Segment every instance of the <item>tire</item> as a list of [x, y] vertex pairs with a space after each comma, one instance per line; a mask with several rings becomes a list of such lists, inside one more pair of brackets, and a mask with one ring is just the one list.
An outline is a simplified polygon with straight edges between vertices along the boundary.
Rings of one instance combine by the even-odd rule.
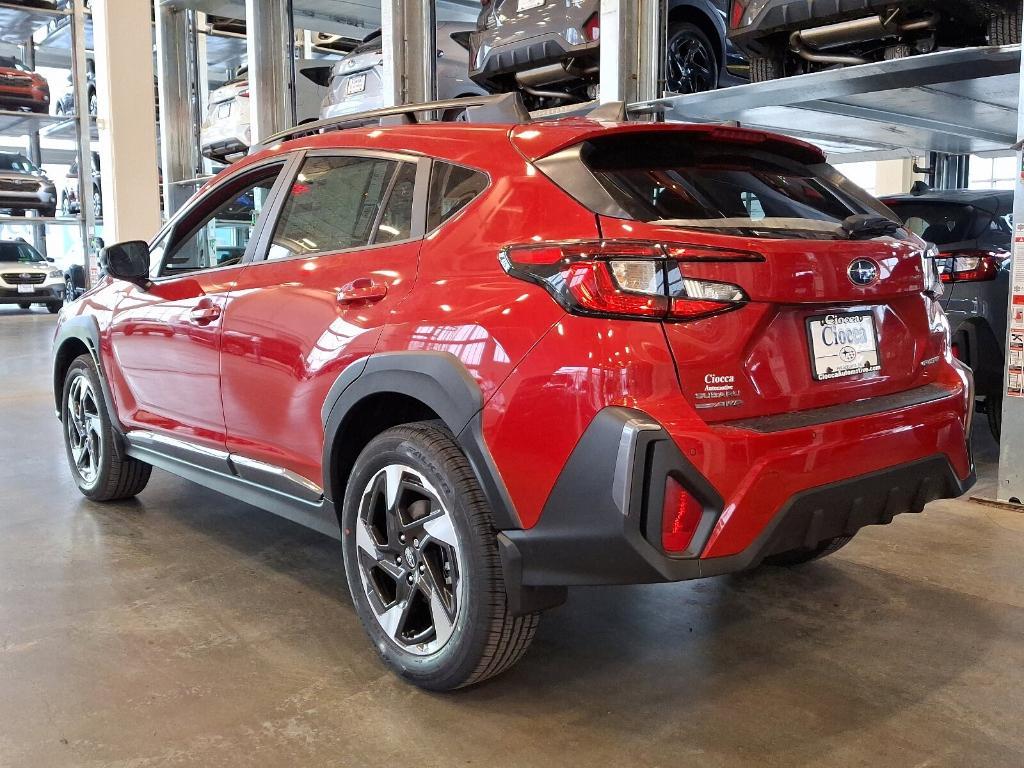
[[669, 25], [667, 37], [666, 54], [666, 88], [672, 93], [694, 93], [715, 90], [718, 86], [719, 64], [715, 48], [705, 33], [696, 25], [686, 22], [677, 22]]
[[45, 209], [39, 210], [39, 215], [43, 217], [52, 218], [56, 216], [56, 210], [57, 212], [56, 203], [52, 207]]
[[989, 21], [988, 32], [989, 44], [998, 46], [1020, 44], [1022, 27], [1021, 10], [1018, 6], [1015, 10], [993, 16]]
[[70, 303], [74, 301], [76, 297], [75, 294], [74, 284], [71, 278], [69, 276], [65, 282], [65, 303]]
[[439, 422], [423, 422], [390, 428], [373, 439], [356, 459], [346, 490], [342, 515], [345, 570], [353, 600], [361, 622], [384, 661], [399, 677], [428, 690], [446, 691], [478, 683], [508, 669], [524, 655], [537, 629], [539, 613], [513, 617], [508, 607], [491, 514], [472, 469], [450, 433]]
[[91, 116], [96, 116], [98, 113], [98, 105], [97, 96], [95, 92], [91, 92], [88, 97], [88, 114]]
[[65, 377], [61, 403], [61, 415], [67, 459], [74, 479], [83, 495], [95, 501], [112, 501], [134, 497], [145, 488], [150, 478], [152, 467], [148, 464], [122, 454], [115, 444], [115, 435], [108, 416], [101, 385], [93, 359], [87, 354], [80, 356], [73, 361]]
[[10, 215], [14, 217], [26, 217], [26, 209], [10, 209]]
[[47, 309], [50, 314], [55, 314], [59, 313], [63, 305], [63, 301], [59, 303], [51, 302], [46, 304]]
[[31, 303], [29, 302], [18, 302], [18, 307], [23, 310], [27, 310], [31, 308]]
[[1002, 394], [1000, 393], [986, 397], [986, 415], [989, 428], [996, 442], [1000, 442], [1001, 434], [1002, 402]]
[[782, 61], [780, 59], [761, 56], [754, 56], [749, 59], [750, 69], [750, 78], [751, 82], [763, 82], [778, 79], [784, 76]]
[[62, 216], [71, 216], [71, 210], [70, 201], [68, 196], [66, 193], [61, 195], [61, 205], [60, 207]]
[[93, 193], [94, 218], [98, 219], [102, 218], [103, 210], [102, 195], [100, 190], [94, 188]]
[[824, 540], [812, 549], [800, 549], [779, 553], [765, 558], [764, 562], [767, 564], [787, 567], [804, 564], [833, 554], [851, 541], [854, 536], [844, 536]]

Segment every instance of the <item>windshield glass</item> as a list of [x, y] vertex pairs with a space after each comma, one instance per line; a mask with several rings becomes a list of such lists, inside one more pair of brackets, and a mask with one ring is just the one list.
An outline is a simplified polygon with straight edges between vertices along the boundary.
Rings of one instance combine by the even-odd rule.
[[983, 238], [1008, 245], [1010, 240], [1011, 231], [1005, 217], [992, 214], [968, 204], [933, 200], [892, 200], [889, 206], [904, 219], [906, 228], [928, 241], [940, 246]]
[[652, 140], [633, 133], [590, 142], [580, 156], [617, 204], [636, 219], [690, 228], [728, 230], [736, 234], [814, 238], [846, 237], [840, 224], [851, 215], [868, 214], [896, 220], [895, 215], [825, 163], [806, 164], [795, 157], [761, 145], [708, 140], [692, 134], [663, 134]]
[[32, 173], [38, 170], [36, 166], [24, 156], [17, 154], [6, 154], [0, 153], [0, 171], [13, 171], [23, 173]]
[[31, 246], [26, 243], [12, 242], [0, 242], [0, 263], [40, 264], [45, 263], [45, 259]]

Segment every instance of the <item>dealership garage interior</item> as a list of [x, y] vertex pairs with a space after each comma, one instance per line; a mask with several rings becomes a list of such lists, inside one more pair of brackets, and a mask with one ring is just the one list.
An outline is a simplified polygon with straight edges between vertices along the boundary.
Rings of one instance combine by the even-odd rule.
[[1024, 698], [1024, 258], [1022, 8], [1013, 0], [957, 3], [865, 2], [846, 12], [803, 0], [38, 0], [0, 5], [0, 766], [424, 765], [1019, 766]]

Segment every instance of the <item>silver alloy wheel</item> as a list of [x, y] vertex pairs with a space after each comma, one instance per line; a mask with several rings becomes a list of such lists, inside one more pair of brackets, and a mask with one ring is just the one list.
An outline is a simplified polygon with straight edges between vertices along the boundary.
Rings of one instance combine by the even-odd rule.
[[83, 372], [74, 378], [68, 391], [66, 430], [73, 461], [86, 488], [90, 488], [97, 482], [102, 450], [101, 427], [97, 400], [91, 383]]
[[374, 616], [391, 641], [405, 651], [418, 656], [427, 656], [440, 651], [452, 636], [464, 598], [461, 546], [450, 515], [437, 492], [422, 474], [408, 466], [393, 464], [383, 468], [373, 476], [363, 491], [356, 520], [355, 540], [360, 580]]

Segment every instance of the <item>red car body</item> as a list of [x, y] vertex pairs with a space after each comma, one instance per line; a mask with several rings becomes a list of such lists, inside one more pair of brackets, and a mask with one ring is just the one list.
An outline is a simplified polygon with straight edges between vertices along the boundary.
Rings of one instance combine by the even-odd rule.
[[27, 70], [10, 57], [0, 57], [0, 109], [21, 109], [26, 108], [33, 112], [46, 114], [49, 110], [50, 94], [48, 83], [42, 75]]
[[[974, 481], [967, 441], [973, 405], [970, 373], [951, 356], [948, 325], [930, 286], [923, 242], [908, 233], [860, 240], [761, 236], [660, 224], [595, 210], [574, 197], [574, 185], [593, 180], [560, 177], [569, 152], [614, 135], [652, 143], [671, 140], [764, 148], [809, 163], [825, 162], [816, 148], [745, 129], [565, 120], [521, 125], [432, 124], [351, 129], [284, 142], [250, 155], [210, 182], [193, 204], [260, 164], [283, 158], [286, 192], [303, 194], [297, 163], [304, 153], [395, 153], [419, 165], [418, 190], [431, 163], [440, 160], [487, 174], [487, 186], [443, 225], [406, 241], [302, 258], [259, 260], [264, 237], [240, 263], [153, 280], [147, 288], [108, 278], [65, 311], [57, 331], [54, 378], [58, 397], [69, 361], [87, 349], [97, 360], [127, 452], [337, 536], [336, 513], [355, 454], [379, 429], [428, 414], [445, 422], [467, 455], [493, 510], [510, 598], [524, 610], [555, 602], [566, 585], [688, 579], [747, 568], [773, 553], [808, 547], [963, 491]], [[558, 269], [563, 255], [586, 250], [580, 278], [606, 279], [605, 262], [587, 260], [604, 252], [648, 255], [674, 253], [686, 279], [741, 287], [734, 306], [665, 303], [660, 296], [621, 315], [615, 305], [583, 314], [564, 304], [540, 278], [522, 279], [519, 271]], [[809, 359], [808, 318], [853, 312], [871, 316], [877, 332], [879, 370], [816, 381]], [[878, 279], [857, 286], [849, 273], [858, 258], [878, 265]], [[196, 456], [202, 452], [227, 459], [215, 478]], [[610, 302], [637, 297], [616, 290], [601, 295]]]

